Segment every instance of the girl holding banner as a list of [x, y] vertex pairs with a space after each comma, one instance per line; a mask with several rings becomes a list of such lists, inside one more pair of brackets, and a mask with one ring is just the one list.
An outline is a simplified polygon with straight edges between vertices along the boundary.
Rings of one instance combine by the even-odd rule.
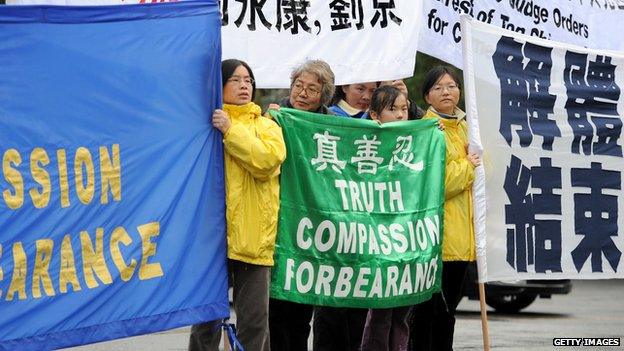
[[[368, 309], [360, 308], [344, 308], [321, 306], [316, 306], [314, 310], [313, 331], [313, 351], [355, 351], [359, 350]], [[340, 117], [347, 117], [363, 119], [367, 119], [372, 95], [378, 84], [377, 82], [369, 82], [338, 86], [332, 100], [334, 105], [329, 107], [329, 111]]]
[[457, 107], [460, 97], [460, 79], [450, 67], [438, 66], [428, 71], [423, 86], [423, 97], [430, 106], [423, 119], [437, 119], [443, 124], [446, 142], [446, 168], [445, 185], [444, 228], [442, 246], [443, 255], [442, 292], [434, 295], [431, 300], [415, 306], [410, 327], [410, 339], [413, 350], [452, 350], [456, 308], [462, 297], [462, 288], [469, 262], [476, 259], [471, 188], [475, 176], [474, 168], [481, 164], [478, 154], [468, 152], [467, 147], [468, 142], [466, 114]]
[[[361, 348], [362, 351], [372, 351], [407, 350], [408, 344], [409, 331], [408, 318], [411, 306], [405, 306], [386, 309], [370, 309], [367, 316], [362, 339]], [[407, 99], [407, 95], [394, 86], [387, 85], [377, 88], [372, 97], [369, 112], [371, 118], [379, 123], [384, 123], [397, 121], [408, 120], [409, 110], [409, 104]]]
[[[280, 127], [272, 120], [262, 116], [260, 107], [252, 102], [255, 86], [253, 73], [248, 65], [240, 60], [230, 59], [222, 62], [223, 110], [214, 110], [212, 125], [223, 133], [226, 201], [226, 213], [229, 271], [233, 288], [234, 308], [237, 318], [238, 338], [247, 351], [261, 351], [270, 349], [268, 314], [270, 277], [273, 259], [279, 204], [279, 180], [280, 166], [286, 155], [285, 145]], [[215, 322], [192, 326], [189, 350], [217, 350], [221, 334]]]

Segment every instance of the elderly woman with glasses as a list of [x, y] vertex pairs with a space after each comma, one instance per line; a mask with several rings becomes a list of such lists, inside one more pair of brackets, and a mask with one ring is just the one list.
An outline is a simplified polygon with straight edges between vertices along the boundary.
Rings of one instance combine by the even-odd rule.
[[455, 72], [449, 67], [439, 66], [428, 71], [423, 86], [423, 97], [430, 106], [423, 119], [435, 119], [444, 125], [446, 144], [446, 159], [444, 225], [442, 248], [443, 267], [442, 274], [442, 293], [434, 294], [431, 300], [414, 307], [410, 332], [411, 350], [452, 350], [456, 308], [462, 297], [462, 288], [469, 262], [476, 260], [473, 220], [472, 195], [471, 189], [475, 174], [474, 170], [481, 162], [478, 155], [468, 151], [468, 134], [465, 113], [457, 107], [460, 97], [460, 81]]
[[[324, 114], [333, 114], [326, 106], [334, 93], [334, 73], [326, 62], [319, 60], [309, 60], [294, 69], [291, 75], [291, 84], [289, 96], [280, 101], [281, 106], [306, 111]], [[310, 332], [310, 325], [313, 313], [313, 306], [270, 298], [269, 315], [271, 346], [272, 351], [304, 351], [308, 349], [307, 345]], [[279, 109], [280, 105], [270, 104], [269, 108]]]
[[293, 70], [291, 74], [291, 83], [289, 96], [283, 99], [277, 104], [270, 104], [269, 108], [279, 109], [280, 106], [306, 111], [323, 114], [334, 114], [326, 106], [330, 101], [334, 93], [335, 89], [334, 83], [335, 79], [334, 74], [329, 65], [325, 62], [321, 60], [308, 60]]

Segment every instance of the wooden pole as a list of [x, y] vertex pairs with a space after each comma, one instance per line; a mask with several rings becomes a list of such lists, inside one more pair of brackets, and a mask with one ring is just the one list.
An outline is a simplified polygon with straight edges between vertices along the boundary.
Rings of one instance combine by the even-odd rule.
[[490, 351], [489, 334], [488, 324], [487, 317], [487, 307], [485, 301], [485, 287], [484, 283], [479, 283], [479, 295], [481, 315], [482, 330], [483, 340], [483, 345], [484, 351]]
[[224, 346], [224, 351], [230, 351], [231, 349], [230, 342], [229, 344], [229, 339], [227, 333], [227, 331], [224, 327], [222, 330], [222, 335]]

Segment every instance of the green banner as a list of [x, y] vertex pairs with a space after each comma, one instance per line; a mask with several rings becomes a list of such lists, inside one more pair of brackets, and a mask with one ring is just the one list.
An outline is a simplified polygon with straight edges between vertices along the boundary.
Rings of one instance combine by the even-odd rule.
[[279, 112], [270, 111], [282, 127], [287, 149], [287, 158], [282, 167], [279, 223], [271, 288], [271, 297], [308, 304], [341, 307], [386, 308], [416, 304], [430, 298], [431, 294], [440, 290], [442, 260], [441, 253], [444, 195], [445, 148], [444, 134], [437, 129], [434, 121], [404, 121], [380, 125], [373, 121], [328, 116], [283, 108]]

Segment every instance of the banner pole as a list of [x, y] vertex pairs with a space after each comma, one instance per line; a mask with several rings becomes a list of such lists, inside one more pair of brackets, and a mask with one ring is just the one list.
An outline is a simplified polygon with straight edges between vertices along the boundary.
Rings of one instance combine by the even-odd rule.
[[225, 328], [223, 328], [222, 331], [222, 336], [224, 347], [224, 351], [230, 351], [231, 349], [227, 332]]
[[[474, 222], [476, 247], [478, 280], [483, 342], [483, 350], [489, 351], [490, 347], [489, 342], [489, 336], [487, 318], [487, 309], [485, 301], [485, 287], [482, 281], [486, 275], [485, 224], [485, 215], [486, 211], [485, 198], [485, 179], [484, 168], [480, 166], [475, 169], [475, 180], [473, 183], [473, 194]], [[473, 19], [469, 16], [465, 15], [461, 15], [462, 48], [464, 59], [464, 73], [466, 101], [466, 112], [472, 117], [469, 121], [469, 136], [470, 140], [469, 145], [471, 151], [476, 152], [483, 158], [483, 146], [481, 142], [478, 120], [479, 118], [476, 103], [476, 94], [474, 74], [473, 54], [471, 32]]]
[[485, 301], [485, 287], [483, 282], [478, 283], [479, 287], [479, 298], [480, 302], [481, 320], [482, 329], [483, 343], [483, 347], [484, 351], [490, 351], [489, 334], [488, 324], [487, 317], [487, 309]]

